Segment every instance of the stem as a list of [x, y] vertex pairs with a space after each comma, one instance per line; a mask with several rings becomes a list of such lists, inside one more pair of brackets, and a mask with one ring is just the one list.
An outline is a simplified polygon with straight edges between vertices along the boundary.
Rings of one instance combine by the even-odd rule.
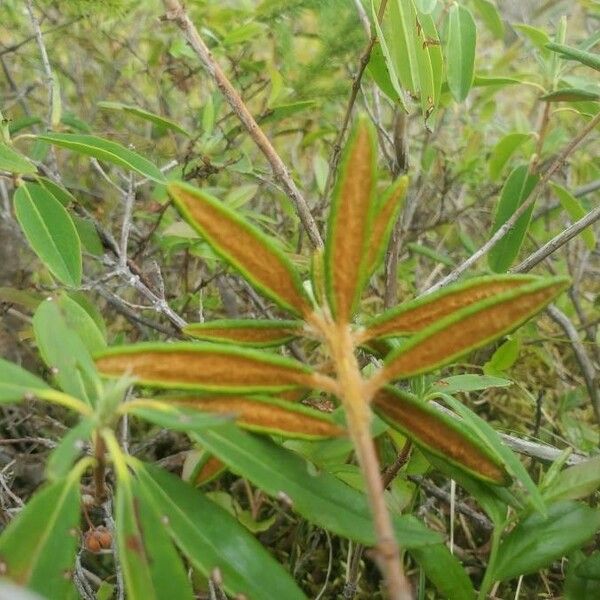
[[94, 487], [94, 492], [96, 504], [99, 505], [107, 498], [105, 481], [106, 467], [105, 452], [106, 454], [106, 446], [102, 435], [97, 431], [94, 436], [94, 440], [96, 464], [93, 471]]
[[322, 323], [321, 327], [328, 344], [338, 377], [339, 393], [345, 408], [347, 424], [362, 473], [365, 480], [369, 501], [373, 517], [377, 541], [376, 550], [376, 558], [378, 565], [384, 576], [389, 594], [390, 600], [412, 600], [413, 596], [409, 582], [404, 574], [400, 557], [400, 551], [396, 541], [391, 519], [384, 498], [384, 486], [380, 473], [380, 467], [370, 429], [370, 412], [368, 398], [365, 394], [365, 385], [356, 359], [350, 327], [346, 324]]
[[506, 524], [504, 523], [495, 526], [492, 533], [491, 548], [487, 567], [478, 595], [478, 600], [485, 600], [488, 592], [492, 586], [493, 582], [492, 575], [502, 534]]

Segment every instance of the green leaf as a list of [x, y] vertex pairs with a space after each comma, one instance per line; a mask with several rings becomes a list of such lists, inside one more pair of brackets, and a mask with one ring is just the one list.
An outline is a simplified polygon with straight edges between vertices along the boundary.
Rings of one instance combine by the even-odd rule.
[[256, 348], [282, 345], [301, 335], [304, 322], [300, 321], [240, 319], [225, 319], [187, 324], [182, 331], [191, 337], [203, 340], [235, 344], [241, 346], [258, 347]]
[[512, 385], [512, 381], [502, 378], [484, 375], [466, 374], [461, 375], [446, 377], [435, 382], [432, 386], [432, 390], [439, 391], [449, 394], [459, 393], [460, 392], [465, 393], [499, 387], [504, 387]]
[[463, 469], [475, 477], [491, 483], [508, 486], [510, 479], [497, 453], [491, 450], [489, 444], [485, 443], [460, 421], [451, 417], [432, 407], [425, 402], [402, 391], [389, 386], [378, 391], [372, 401], [373, 410], [390, 425], [430, 452]]
[[377, 176], [376, 163], [377, 152], [375, 131], [368, 121], [362, 117], [357, 123], [347, 143], [341, 160], [338, 178], [333, 194], [328, 222], [328, 228], [325, 249], [325, 284], [331, 310], [338, 322], [348, 322], [355, 311], [365, 280], [365, 252], [368, 242], [368, 234], [375, 207], [374, 191]]
[[529, 492], [531, 504], [539, 511], [545, 514], [546, 506], [539, 490], [518, 458], [504, 443], [494, 428], [463, 404], [450, 395], [439, 393], [437, 395], [447, 404], [470, 426], [473, 433], [479, 437], [481, 441], [489, 446], [502, 460], [505, 466], [514, 477], [519, 480], [524, 487]]
[[95, 368], [87, 349], [79, 337], [67, 324], [64, 313], [57, 301], [51, 298], [40, 304], [33, 317], [33, 328], [38, 349], [44, 361], [50, 369], [61, 389], [75, 398], [79, 398], [89, 403], [90, 395], [95, 396], [99, 387], [99, 383]]
[[[551, 182], [550, 185], [557, 196], [562, 207], [566, 211], [573, 222], [580, 220], [587, 214], [585, 210], [577, 198], [566, 189], [558, 184]], [[594, 251], [596, 244], [596, 237], [593, 228], [590, 226], [581, 232], [580, 234], [583, 240], [590, 251]]]
[[547, 566], [553, 561], [567, 555], [593, 537], [600, 528], [600, 511], [573, 501], [567, 501], [550, 505], [547, 516], [536, 513], [527, 517], [516, 526], [500, 544], [497, 559], [493, 566], [491, 579], [499, 581], [513, 578], [523, 574], [532, 573]]
[[143, 399], [127, 402], [122, 411], [164, 428], [182, 432], [194, 431], [221, 424], [227, 418], [219, 415], [202, 413], [195, 409], [166, 402], [167, 398], [157, 399]]
[[66, 189], [49, 179], [42, 177], [38, 177], [37, 182], [57, 200], [65, 207], [68, 207], [72, 204], [76, 204], [77, 202], [76, 198]]
[[[495, 233], [514, 213], [529, 196], [539, 180], [539, 176], [530, 174], [528, 166], [522, 165], [513, 170], [506, 181], [501, 193], [496, 212], [491, 234]], [[520, 217], [512, 228], [488, 253], [488, 263], [492, 271], [499, 273], [507, 271], [518, 255], [529, 226], [534, 207], [533, 203], [525, 213]]]
[[544, 54], [548, 54], [546, 50], [550, 41], [548, 34], [542, 29], [526, 24], [512, 24], [513, 28], [520, 32], [539, 50]]
[[79, 539], [80, 499], [79, 490], [82, 467], [71, 472], [68, 477], [45, 486], [33, 496], [22, 511], [8, 525], [0, 537], [0, 559], [3, 575], [14, 582], [39, 593], [48, 598], [66, 598], [72, 596], [73, 588], [72, 576]]
[[[337, 534], [367, 545], [375, 544], [375, 534], [366, 497], [326, 472], [315, 470], [299, 456], [275, 444], [271, 440], [246, 433], [231, 425], [198, 432], [192, 436], [205, 448], [224, 462], [232, 471], [242, 474], [272, 497], [289, 499], [294, 510], [310, 521]], [[411, 515], [393, 518], [396, 532], [404, 547], [408, 549], [439, 542], [439, 537], [425, 527]]]
[[46, 475], [49, 480], [54, 481], [68, 476], [72, 469], [73, 463], [84, 451], [85, 443], [90, 441], [92, 433], [96, 427], [96, 423], [94, 419], [84, 417], [80, 422], [69, 430], [60, 442], [58, 446], [51, 451], [46, 466]]
[[190, 135], [185, 129], [173, 121], [146, 110], [133, 105], [129, 105], [119, 102], [101, 101], [96, 104], [101, 108], [107, 110], [119, 111], [143, 119], [152, 123], [160, 128], [169, 129], [190, 137]]
[[116, 535], [119, 561], [123, 574], [127, 591], [127, 597], [133, 600], [161, 600], [165, 598], [176, 600], [191, 600], [195, 597], [185, 569], [166, 531], [163, 516], [159, 513], [144, 486], [128, 473], [117, 470], [118, 476], [115, 500], [115, 513]]
[[42, 380], [15, 364], [0, 358], [0, 404], [5, 403], [20, 402], [27, 393], [31, 393], [41, 389], [46, 390], [50, 389], [48, 385]]
[[513, 337], [500, 345], [489, 360], [485, 363], [483, 368], [486, 375], [493, 375], [507, 370], [513, 366], [518, 359], [520, 348], [520, 342], [517, 337]]
[[430, 14], [435, 8], [438, 0], [415, 0], [416, 7], [421, 13], [426, 14]]
[[80, 286], [82, 277], [82, 262], [80, 241], [75, 227], [69, 214], [61, 204], [46, 189], [36, 184], [29, 183], [19, 186], [14, 195], [15, 215], [31, 247], [53, 275], [63, 283], [70, 286]]
[[473, 0], [474, 5], [476, 10], [486, 26], [494, 36], [496, 38], [501, 40], [504, 36], [504, 24], [497, 8], [494, 3], [489, 0]]
[[313, 312], [298, 273], [283, 252], [275, 245], [271, 239], [217, 199], [199, 189], [180, 182], [175, 182], [168, 185], [168, 191], [179, 211], [189, 224], [201, 235], [217, 254], [242, 273], [245, 278], [262, 292], [284, 308], [294, 313], [303, 315]]
[[546, 43], [545, 47], [550, 50], [559, 54], [563, 59], [570, 60], [574, 60], [592, 68], [600, 71], [600, 54], [592, 53], [569, 46], [555, 43]]
[[599, 93], [580, 88], [563, 88], [547, 93], [541, 96], [540, 99], [549, 102], [560, 102], [564, 101], [569, 102], [596, 101], [600, 100], [600, 95]]
[[531, 138], [531, 134], [525, 133], [511, 133], [504, 136], [495, 146], [492, 150], [488, 162], [488, 168], [491, 179], [495, 181], [499, 178], [505, 165], [518, 148]]
[[270, 555], [251, 534], [222, 508], [207, 499], [197, 491], [174, 476], [154, 467], [135, 461], [134, 465], [140, 486], [160, 517], [160, 526], [175, 542], [181, 551], [197, 569], [206, 576], [210, 576], [215, 569], [219, 569], [225, 590], [231, 594], [243, 594], [254, 600], [270, 600], [277, 597], [292, 600], [301, 600], [305, 597], [292, 578]]
[[299, 112], [307, 111], [308, 109], [315, 108], [317, 101], [315, 100], [303, 100], [297, 102], [275, 105], [270, 107], [260, 120], [260, 124], [271, 122], [276, 122], [280, 120], [291, 116]]
[[35, 174], [37, 170], [36, 166], [32, 163], [24, 156], [3, 142], [0, 142], [0, 169], [11, 173], [24, 174]]
[[587, 497], [600, 488], [600, 456], [596, 456], [583, 462], [570, 467], [560, 472], [556, 478], [544, 493], [544, 497], [547, 502], [554, 502], [560, 500], [573, 500]]
[[256, 350], [237, 348], [233, 346], [199, 342], [163, 344], [157, 343], [141, 343], [134, 345], [109, 348], [95, 357], [98, 368], [104, 374], [117, 377], [130, 374], [142, 384], [160, 387], [236, 393], [241, 392], [280, 391], [296, 387], [318, 387], [323, 380], [321, 376], [312, 372], [310, 367], [295, 360]]
[[472, 14], [466, 7], [454, 3], [448, 13], [448, 36], [446, 53], [448, 85], [453, 96], [458, 103], [465, 100], [472, 85], [474, 74], [476, 39], [476, 26]]
[[93, 157], [125, 168], [138, 173], [143, 176], [158, 183], [163, 183], [167, 180], [160, 170], [152, 163], [135, 152], [115, 142], [106, 140], [95, 136], [63, 133], [50, 133], [42, 135], [38, 135], [37, 138], [57, 146], [71, 150], [80, 154]]
[[88, 351], [90, 355], [103, 350], [106, 346], [106, 342], [103, 332], [101, 332], [96, 323], [85, 309], [78, 302], [74, 300], [65, 293], [59, 293], [56, 299], [56, 302], [61, 311], [67, 327], [76, 332]]

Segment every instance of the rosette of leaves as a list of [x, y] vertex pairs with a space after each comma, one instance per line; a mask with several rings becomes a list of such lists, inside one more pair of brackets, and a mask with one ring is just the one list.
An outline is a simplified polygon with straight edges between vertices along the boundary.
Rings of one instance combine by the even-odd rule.
[[[245, 277], [255, 288], [292, 316], [292, 320], [220, 320], [188, 325], [183, 332], [201, 341], [166, 343], [144, 343], [110, 348], [96, 357], [98, 370], [109, 376], [133, 375], [141, 386], [177, 391], [158, 397], [163, 403], [183, 405], [203, 411], [237, 415], [239, 425], [255, 431], [309, 437], [350, 436], [365, 482], [377, 536], [376, 556], [392, 598], [405, 598], [406, 582], [403, 578], [393, 526], [384, 501], [380, 469], [370, 429], [373, 411], [428, 452], [488, 483], [506, 486], [514, 474], [500, 453], [464, 421], [449, 416], [394, 386], [395, 382], [434, 371], [512, 331], [541, 310], [568, 285], [564, 278], [503, 275], [473, 278], [395, 308], [359, 325], [356, 319], [363, 290], [380, 262], [407, 188], [407, 177], [398, 178], [383, 194], [377, 194], [376, 137], [372, 126], [363, 118], [356, 124], [345, 149], [331, 204], [324, 252], [316, 252], [312, 258], [311, 285], [306, 285], [290, 260], [268, 236], [205, 191], [180, 182], [169, 183], [168, 192], [181, 215], [227, 263]], [[346, 417], [343, 427], [318, 411], [293, 400], [301, 390], [320, 390], [342, 405]], [[264, 348], [280, 346], [296, 338], [306, 338], [321, 345], [321, 366], [290, 358]], [[390, 337], [401, 339], [366, 378], [357, 358], [359, 351], [381, 356]], [[230, 448], [199, 435], [204, 445], [228, 466], [233, 467]]]

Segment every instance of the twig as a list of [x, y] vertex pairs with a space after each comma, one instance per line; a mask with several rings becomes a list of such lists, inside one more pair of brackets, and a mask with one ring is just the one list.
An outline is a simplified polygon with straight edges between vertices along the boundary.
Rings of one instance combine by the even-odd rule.
[[128, 180], [128, 187], [124, 197], [124, 211], [122, 223], [120, 245], [120, 252], [119, 261], [121, 268], [126, 267], [127, 263], [127, 253], [130, 230], [131, 230], [131, 224], [135, 194], [133, 175], [130, 173]]
[[542, 261], [585, 229], [596, 221], [600, 219], [600, 206], [598, 206], [552, 239], [516, 266], [510, 270], [510, 272], [519, 273], [526, 272]]
[[598, 113], [571, 141], [543, 175], [535, 186], [530, 195], [504, 224], [491, 236], [489, 240], [470, 257], [445, 277], [427, 290], [425, 294], [433, 292], [455, 281], [493, 247], [513, 228], [516, 223], [536, 201], [544, 187], [554, 174], [591, 131], [600, 123], [600, 113]]
[[[334, 142], [332, 152], [329, 163], [329, 168], [326, 183], [321, 198], [321, 203], [328, 197], [331, 190], [341, 155], [342, 146], [346, 132], [348, 128], [353, 110], [360, 87], [363, 74], [369, 62], [372, 50], [377, 40], [376, 32], [372, 31], [368, 42], [361, 56], [358, 71], [354, 78], [349, 99], [343, 119], [342, 125]], [[381, 23], [387, 4], [387, 0], [382, 0], [378, 11], [377, 18]], [[363, 17], [359, 11], [359, 16]]]
[[214, 81], [234, 112], [238, 117], [255, 143], [265, 156], [270, 164], [274, 174], [295, 206], [298, 215], [314, 247], [321, 248], [323, 244], [318, 228], [305, 199], [296, 185], [281, 158], [248, 109], [244, 102], [227, 77], [200, 36], [197, 29], [178, 0], [163, 0], [167, 12], [165, 19], [175, 21], [202, 63], [206, 71]]
[[586, 352], [575, 327], [568, 317], [554, 305], [550, 305], [546, 310], [549, 315], [563, 330], [569, 339], [577, 361], [579, 363], [598, 423], [600, 423], [600, 382], [596, 375], [594, 367]]

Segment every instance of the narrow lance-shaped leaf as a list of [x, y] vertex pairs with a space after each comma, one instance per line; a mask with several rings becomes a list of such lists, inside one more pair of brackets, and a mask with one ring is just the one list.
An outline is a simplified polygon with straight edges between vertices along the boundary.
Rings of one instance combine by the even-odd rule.
[[187, 136], [191, 135], [183, 128], [172, 120], [163, 117], [134, 105], [129, 105], [118, 102], [102, 101], [97, 103], [98, 107], [107, 110], [121, 111], [129, 115], [135, 116], [150, 122], [159, 127], [172, 130]]
[[89, 135], [62, 133], [48, 133], [43, 135], [35, 136], [39, 139], [60, 147], [72, 150], [80, 154], [90, 156], [128, 169], [159, 183], [164, 183], [166, 179], [162, 172], [152, 163], [135, 152], [115, 142]]
[[416, 333], [445, 317], [483, 300], [513, 289], [525, 286], [535, 281], [536, 277], [530, 276], [501, 275], [474, 278], [445, 288], [439, 291], [411, 301], [406, 302], [391, 310], [386, 312], [367, 323], [364, 331], [357, 334], [361, 342], [377, 338], [396, 337]]
[[305, 315], [311, 312], [311, 307], [297, 272], [285, 254], [263, 233], [217, 199], [197, 188], [179, 182], [168, 185], [168, 190], [179, 211], [188, 222], [221, 257], [242, 273], [242, 275], [263, 293], [285, 309], [297, 314]]
[[516, 328], [542, 309], [567, 287], [569, 282], [564, 278], [557, 277], [538, 280], [528, 285], [504, 292], [471, 305], [435, 323], [412, 337], [402, 346], [388, 356], [381, 372], [375, 376], [378, 384], [396, 379], [406, 378], [433, 370], [449, 363], [463, 355], [492, 341]]
[[458, 103], [465, 100], [472, 85], [474, 73], [476, 38], [476, 26], [472, 14], [466, 7], [454, 3], [448, 13], [447, 69], [448, 85], [453, 96]]
[[183, 332], [191, 337], [203, 340], [237, 344], [241, 346], [260, 347], [265, 347], [281, 345], [301, 335], [304, 324], [302, 321], [264, 320], [235, 320], [226, 319], [222, 320], [216, 320], [200, 323], [192, 323], [184, 327]]
[[310, 367], [292, 359], [256, 350], [235, 348], [231, 345], [221, 345], [209, 343], [179, 343], [169, 344], [142, 343], [134, 345], [111, 348], [96, 356], [96, 363], [101, 373], [117, 377], [128, 374], [138, 379], [140, 383], [158, 387], [203, 390], [222, 392], [276, 391], [296, 387], [319, 387], [330, 380], [312, 372]]
[[448, 416], [406, 393], [391, 387], [386, 387], [378, 391], [373, 400], [373, 407], [376, 413], [392, 426], [434, 454], [458, 466], [477, 478], [496, 484], [505, 485], [509, 484], [511, 479], [498, 456], [492, 452], [475, 437], [459, 421]]
[[[521, 165], [513, 170], [506, 181], [500, 196], [492, 229], [491, 234], [495, 233], [514, 213], [527, 199], [539, 181], [539, 177], [530, 173], [527, 165]], [[492, 271], [500, 273], [508, 269], [518, 254], [528, 229], [534, 207], [533, 203], [513, 226], [488, 253], [488, 263]]]
[[79, 541], [79, 489], [82, 470], [90, 464], [86, 461], [82, 463], [65, 478], [46, 486], [37, 492], [15, 519], [10, 522], [0, 537], [0, 571], [4, 577], [37, 592], [48, 598], [65, 598], [72, 597], [73, 588], [72, 575], [76, 551]]
[[19, 186], [14, 195], [15, 215], [31, 247], [40, 259], [54, 276], [65, 285], [76, 286], [81, 284], [82, 270], [81, 245], [76, 229], [68, 212], [46, 189], [36, 184], [29, 183]]
[[314, 439], [333, 437], [338, 437], [345, 434], [345, 430], [334, 422], [328, 415], [300, 404], [265, 396], [251, 396], [247, 397], [231, 396], [204, 397], [199, 396], [175, 396], [161, 398], [161, 402], [171, 402], [198, 410], [221, 415], [231, 415], [241, 427], [258, 432], [281, 435], [287, 437]]
[[35, 174], [37, 169], [34, 164], [30, 162], [27, 158], [3, 142], [0, 142], [0, 170], [6, 171], [11, 173], [24, 174]]
[[[551, 182], [551, 186], [556, 194], [563, 208], [568, 214], [572, 221], [577, 221], [586, 216], [586, 211], [575, 196], [569, 192], [566, 188]], [[593, 228], [590, 226], [581, 232], [581, 237], [590, 251], [594, 251], [596, 244], [596, 237]]]
[[548, 102], [572, 102], [595, 101], [600, 100], [600, 93], [595, 92], [580, 88], [562, 88], [557, 90], [550, 92], [540, 96], [540, 99]]
[[50, 387], [42, 380], [15, 364], [0, 358], [0, 404], [5, 403], [9, 403], [21, 401], [27, 393], [35, 393], [36, 390], [46, 390]]
[[531, 138], [531, 134], [527, 133], [514, 132], [506, 135], [498, 141], [492, 150], [488, 162], [488, 167], [490, 176], [493, 180], [497, 180], [506, 164], [519, 147]]
[[382, 197], [378, 202], [376, 212], [369, 233], [364, 257], [365, 265], [365, 277], [369, 277], [376, 269], [380, 264], [399, 213], [404, 203], [408, 186], [408, 176], [402, 176], [397, 179], [384, 193]]
[[600, 71], [600, 54], [592, 53], [566, 45], [555, 43], [548, 43], [545, 47], [551, 51], [559, 53], [563, 59], [574, 60], [579, 62], [596, 70]]
[[373, 194], [376, 177], [376, 138], [372, 127], [364, 117], [358, 121], [346, 146], [342, 159], [338, 178], [333, 195], [328, 224], [327, 241], [325, 251], [325, 265], [326, 287], [330, 306], [335, 317], [340, 322], [350, 321], [361, 291], [360, 287], [364, 280], [364, 276], [360, 269], [364, 267], [363, 257], [368, 236], [370, 219], [374, 208]]
[[224, 589], [232, 595], [243, 594], [253, 600], [270, 600], [277, 597], [293, 600], [303, 600], [305, 597], [292, 578], [248, 531], [223, 509], [173, 475], [151, 466], [132, 460], [141, 488], [160, 516], [160, 526], [174, 541], [193, 566], [206, 576], [211, 576], [216, 568], [220, 571]]

